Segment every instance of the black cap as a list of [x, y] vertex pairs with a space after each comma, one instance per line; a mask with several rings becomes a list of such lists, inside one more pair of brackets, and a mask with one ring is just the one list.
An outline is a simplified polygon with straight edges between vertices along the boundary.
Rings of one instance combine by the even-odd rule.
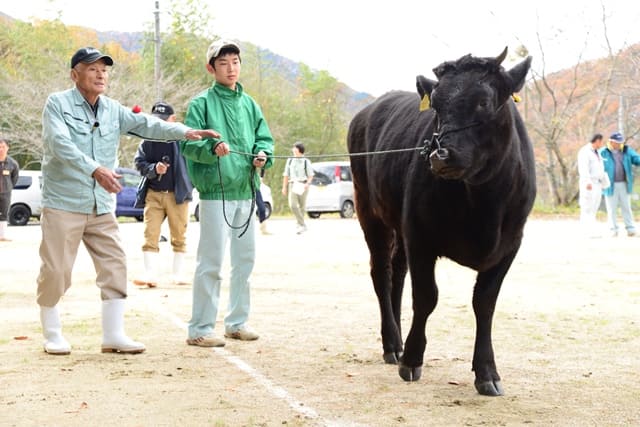
[[152, 115], [156, 116], [165, 120], [169, 117], [174, 114], [174, 110], [170, 104], [163, 102], [158, 102], [153, 105], [151, 112]]
[[107, 65], [112, 66], [113, 64], [113, 60], [110, 56], [103, 54], [98, 50], [92, 47], [85, 47], [80, 49], [72, 56], [71, 61], [71, 68], [74, 68], [79, 62], [86, 63], [93, 63], [103, 58]]

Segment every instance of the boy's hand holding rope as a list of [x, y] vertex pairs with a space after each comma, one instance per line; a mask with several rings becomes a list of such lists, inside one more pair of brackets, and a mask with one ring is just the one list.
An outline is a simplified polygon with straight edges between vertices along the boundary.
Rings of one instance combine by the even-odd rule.
[[220, 141], [214, 146], [212, 150], [218, 157], [218, 171], [222, 195], [223, 215], [228, 226], [233, 229], [243, 229], [243, 230], [238, 237], [242, 237], [245, 233], [250, 223], [251, 218], [255, 209], [255, 192], [256, 190], [254, 186], [253, 178], [255, 174], [255, 168], [261, 168], [264, 167], [266, 160], [266, 154], [262, 150], [254, 156], [252, 162], [254, 169], [251, 170], [250, 179], [252, 194], [251, 210], [246, 222], [239, 226], [232, 225], [227, 218], [225, 206], [224, 193], [224, 188], [222, 184], [222, 178], [219, 158], [227, 155], [231, 153], [228, 144], [223, 141]]

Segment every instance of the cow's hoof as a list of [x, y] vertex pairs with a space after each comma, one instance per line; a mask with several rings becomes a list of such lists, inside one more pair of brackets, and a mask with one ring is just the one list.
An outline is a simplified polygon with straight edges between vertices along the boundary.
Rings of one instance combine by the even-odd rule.
[[402, 352], [385, 352], [383, 355], [384, 362], [387, 364], [392, 364], [397, 365], [399, 362], [401, 355], [402, 357]]
[[475, 386], [479, 394], [489, 396], [502, 396], [504, 393], [501, 383], [498, 379], [497, 381], [487, 381], [475, 382]]
[[408, 381], [418, 381], [421, 377], [422, 371], [422, 367], [420, 366], [412, 368], [404, 365], [400, 364], [399, 369], [399, 374], [403, 380]]

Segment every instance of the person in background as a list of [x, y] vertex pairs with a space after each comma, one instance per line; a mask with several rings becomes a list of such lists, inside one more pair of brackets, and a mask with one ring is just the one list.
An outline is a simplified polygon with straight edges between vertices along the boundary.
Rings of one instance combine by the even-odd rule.
[[[144, 235], [145, 241], [142, 247], [145, 276], [132, 282], [137, 286], [157, 287], [157, 276], [160, 236], [162, 224], [167, 217], [170, 233], [170, 241], [173, 249], [172, 282], [178, 285], [186, 285], [190, 283], [183, 278], [183, 267], [186, 250], [186, 233], [189, 220], [189, 203], [192, 199], [193, 187], [188, 176], [185, 160], [180, 153], [177, 140], [167, 145], [145, 140], [140, 143], [134, 159], [135, 167], [145, 179], [146, 197], [137, 207], [144, 207]], [[151, 114], [169, 122], [176, 122], [176, 117], [173, 107], [165, 102], [158, 102], [152, 107]]]
[[19, 174], [19, 165], [12, 157], [8, 155], [9, 147], [8, 141], [0, 135], [0, 223], [0, 241], [8, 241], [12, 240], [7, 237], [8, 217], [11, 204], [11, 195], [13, 188], [17, 182]]
[[301, 142], [296, 142], [292, 148], [293, 157], [287, 159], [283, 174], [282, 194], [288, 197], [288, 203], [296, 219], [297, 224], [296, 229], [297, 234], [300, 234], [307, 230], [304, 217], [309, 186], [313, 180], [314, 172], [310, 160], [304, 157], [305, 147]]
[[582, 147], [578, 153], [579, 195], [580, 217], [581, 225], [585, 234], [589, 237], [599, 237], [596, 227], [596, 215], [602, 200], [602, 190], [609, 187], [608, 177], [604, 170], [604, 165], [598, 150], [603, 147], [604, 143], [602, 134], [596, 133], [587, 144]]
[[636, 232], [635, 225], [630, 202], [630, 194], [632, 193], [634, 176], [632, 165], [640, 165], [640, 155], [630, 147], [625, 145], [623, 135], [619, 132], [615, 132], [610, 136], [606, 147], [602, 148], [600, 153], [603, 160], [604, 168], [611, 184], [610, 187], [604, 190], [606, 206], [610, 228], [611, 236], [614, 237], [618, 235], [618, 227], [616, 219], [617, 207], [620, 206], [622, 216], [628, 236], [635, 236]]
[[[197, 252], [196, 270], [193, 281], [193, 294], [192, 315], [188, 325], [187, 344], [202, 347], [219, 347], [225, 345], [225, 340], [213, 335], [218, 309], [224, 256], [229, 242], [231, 273], [228, 309], [224, 319], [225, 337], [245, 341], [256, 340], [260, 336], [247, 326], [250, 309], [250, 278], [255, 262], [255, 207], [253, 203], [254, 192], [260, 185], [259, 169], [271, 167], [272, 162], [273, 138], [259, 106], [245, 91], [239, 80], [241, 68], [240, 46], [233, 41], [217, 40], [210, 44], [206, 53], [206, 70], [216, 79], [212, 86], [194, 97], [189, 104], [184, 123], [195, 128], [215, 127], [221, 134], [219, 138], [200, 141], [180, 141], [181, 151], [187, 160], [189, 175], [200, 196], [200, 237]], [[248, 154], [230, 154], [232, 150]]]
[[127, 269], [126, 256], [121, 243], [118, 225], [114, 212], [115, 194], [121, 190], [120, 175], [114, 171], [121, 134], [128, 134], [155, 140], [196, 139], [218, 137], [218, 133], [212, 130], [194, 130], [180, 123], [166, 122], [149, 115], [136, 114], [116, 101], [103, 95], [107, 88], [110, 67], [114, 63], [111, 57], [92, 47], [83, 47], [74, 53], [70, 62], [70, 75], [75, 87], [48, 95], [43, 112], [42, 202], [40, 255], [41, 265], [37, 280], [37, 297], [44, 338], [44, 351], [50, 354], [70, 354], [70, 344], [63, 336], [58, 304], [71, 285], [72, 272], [80, 242], [84, 244], [96, 268], [96, 284], [99, 288], [102, 302], [102, 352], [139, 353], [145, 351], [145, 345], [129, 338], [124, 331], [125, 299], [127, 295]]
[[[265, 204], [259, 187], [256, 191], [256, 199], [257, 211], [260, 227], [261, 233], [264, 235], [271, 235], [267, 227], [266, 220], [267, 219], [266, 214], [266, 209]], [[262, 183], [262, 175], [260, 178], [260, 183]], [[264, 171], [264, 169], [261, 170]]]

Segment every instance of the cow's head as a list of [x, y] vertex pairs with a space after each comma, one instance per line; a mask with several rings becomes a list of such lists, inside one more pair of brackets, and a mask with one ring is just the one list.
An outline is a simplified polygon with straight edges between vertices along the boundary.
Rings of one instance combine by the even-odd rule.
[[513, 114], [517, 114], [517, 110], [511, 106], [511, 96], [522, 88], [531, 63], [531, 57], [527, 58], [507, 72], [501, 65], [507, 54], [507, 48], [496, 58], [481, 58], [467, 55], [455, 61], [444, 62], [433, 70], [438, 80], [434, 81], [421, 76], [417, 76], [417, 90], [423, 100], [430, 101], [430, 107], [434, 110], [436, 118], [435, 132], [432, 139], [428, 157], [432, 172], [436, 175], [446, 179], [459, 179], [475, 184], [485, 182], [503, 161], [511, 143]]

